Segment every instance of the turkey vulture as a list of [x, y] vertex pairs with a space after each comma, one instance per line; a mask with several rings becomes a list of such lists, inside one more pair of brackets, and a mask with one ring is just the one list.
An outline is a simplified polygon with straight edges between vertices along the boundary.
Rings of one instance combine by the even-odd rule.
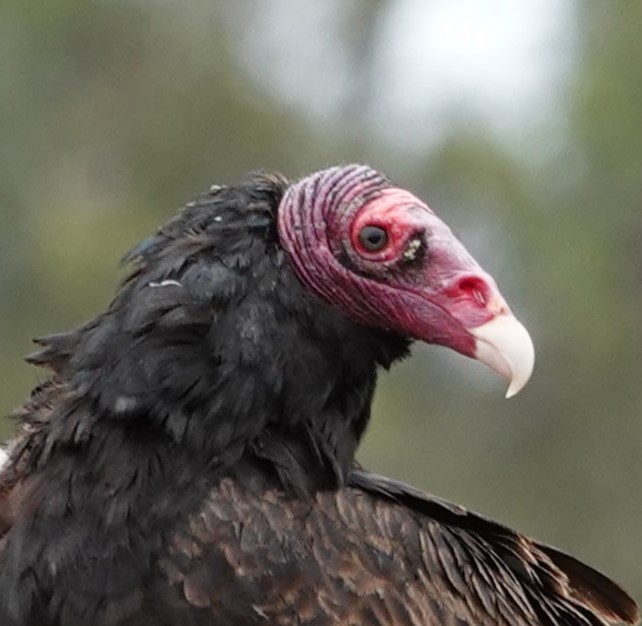
[[529, 380], [534, 354], [528, 334], [512, 315], [494, 283], [426, 204], [364, 165], [329, 168], [293, 183], [276, 174], [257, 174], [237, 186], [213, 187], [125, 257], [133, 268], [106, 311], [77, 329], [36, 340], [41, 348], [27, 360], [52, 372], [13, 417], [21, 424], [0, 474], [0, 625], [5, 626], [238, 626], [242, 625], [387, 626], [593, 626], [638, 620], [636, 603], [614, 582], [571, 557], [474, 513], [358, 467], [354, 453], [368, 423], [377, 373], [407, 355], [412, 339], [442, 345], [482, 361], [510, 379], [509, 396]]

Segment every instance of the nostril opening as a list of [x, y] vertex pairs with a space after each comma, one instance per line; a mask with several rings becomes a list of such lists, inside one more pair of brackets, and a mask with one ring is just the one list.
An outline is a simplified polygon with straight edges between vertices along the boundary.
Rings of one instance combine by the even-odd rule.
[[486, 306], [489, 299], [489, 289], [487, 283], [481, 278], [474, 276], [466, 276], [459, 280], [456, 286], [457, 291], [461, 294], [476, 301], [481, 306]]

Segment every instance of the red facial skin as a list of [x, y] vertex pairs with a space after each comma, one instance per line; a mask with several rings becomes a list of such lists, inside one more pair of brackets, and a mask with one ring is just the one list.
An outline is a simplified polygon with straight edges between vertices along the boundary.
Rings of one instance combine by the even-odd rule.
[[[287, 191], [279, 210], [279, 232], [283, 246], [289, 252], [299, 278], [313, 291], [356, 321], [365, 325], [387, 329], [427, 342], [444, 345], [473, 358], [475, 352], [475, 339], [468, 331], [508, 311], [493, 279], [485, 273], [443, 222], [423, 203], [408, 191], [393, 187], [379, 174], [363, 166], [349, 166], [324, 171], [302, 180]], [[379, 226], [387, 232], [387, 243], [381, 250], [374, 252], [365, 249], [359, 239], [359, 232], [366, 226]]]

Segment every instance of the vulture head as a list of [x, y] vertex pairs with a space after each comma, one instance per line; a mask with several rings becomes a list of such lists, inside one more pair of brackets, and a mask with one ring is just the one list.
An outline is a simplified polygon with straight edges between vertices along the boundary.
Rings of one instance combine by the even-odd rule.
[[331, 168], [303, 179], [286, 190], [278, 211], [278, 227], [280, 239], [301, 282], [322, 299], [365, 327], [386, 329], [427, 343], [444, 345], [486, 364], [510, 381], [507, 397], [516, 395], [529, 380], [534, 364], [534, 349], [528, 333], [512, 314], [492, 277], [484, 272], [446, 225], [421, 201], [409, 192], [391, 185], [381, 174], [364, 166]]

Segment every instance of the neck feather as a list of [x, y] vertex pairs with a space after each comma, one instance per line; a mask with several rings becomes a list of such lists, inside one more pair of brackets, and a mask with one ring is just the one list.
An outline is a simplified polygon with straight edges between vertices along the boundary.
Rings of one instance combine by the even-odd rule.
[[239, 465], [260, 464], [284, 486], [302, 490], [341, 484], [354, 462], [354, 454], [368, 421], [378, 366], [386, 367], [407, 353], [408, 342], [398, 336], [361, 327], [308, 291], [291, 269], [291, 260], [277, 240], [275, 218], [280, 195], [272, 189], [254, 200], [252, 212], [238, 208], [239, 189], [217, 193], [215, 201], [198, 204], [136, 250], [137, 266], [105, 313], [74, 331], [41, 339], [42, 350], [29, 360], [54, 370], [52, 382], [35, 391], [31, 401], [19, 411], [25, 442], [35, 466], [42, 467], [56, 450], [101, 445], [91, 432], [119, 431], [124, 438], [155, 439], [193, 456], [195, 466], [213, 468], [222, 474]]

